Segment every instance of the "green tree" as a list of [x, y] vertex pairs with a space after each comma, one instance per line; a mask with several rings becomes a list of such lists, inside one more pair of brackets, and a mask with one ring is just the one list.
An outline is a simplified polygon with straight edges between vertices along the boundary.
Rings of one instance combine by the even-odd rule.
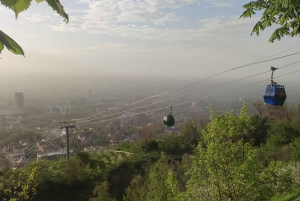
[[263, 101], [257, 101], [253, 103], [252, 102], [251, 110], [254, 114], [260, 116], [258, 117], [263, 118], [265, 112], [264, 112], [266, 109], [265, 105]]
[[108, 182], [107, 181], [103, 182], [100, 186], [95, 187], [94, 191], [93, 192], [94, 195], [98, 197], [90, 199], [90, 201], [113, 201], [115, 200], [111, 198], [111, 196], [108, 191], [109, 191], [109, 187], [110, 187]]
[[268, 129], [271, 127], [267, 124], [267, 120], [266, 118], [262, 118], [256, 115], [254, 117], [253, 115], [250, 119], [249, 127], [250, 127], [248, 134], [249, 138], [254, 139], [254, 146], [259, 146], [266, 143], [267, 139]]
[[137, 201], [146, 200], [147, 191], [144, 179], [141, 175], [138, 175], [134, 177], [130, 183], [130, 184], [125, 190], [126, 192], [123, 198], [124, 201]]
[[89, 161], [90, 155], [88, 152], [81, 151], [77, 153], [76, 155], [77, 159], [78, 157], [84, 165], [87, 165]]
[[34, 163], [31, 170], [27, 172], [26, 170], [22, 169], [13, 170], [11, 173], [10, 177], [11, 181], [11, 185], [7, 186], [0, 183], [0, 199], [12, 201], [22, 200], [26, 201], [27, 200], [31, 200], [35, 197], [37, 193], [38, 177], [40, 172], [40, 168], [38, 167], [36, 163]]
[[191, 146], [189, 141], [182, 135], [178, 135], [168, 134], [168, 135], [158, 140], [158, 146], [160, 150], [165, 152], [168, 154], [173, 155], [177, 155], [179, 154], [192, 152], [194, 148]]
[[[15, 54], [23, 55], [24, 57], [24, 52], [22, 48], [11, 38], [2, 31], [0, 29], [0, 54], [3, 50], [5, 46], [9, 51], [10, 51]], [[19, 13], [29, 8], [31, 4], [32, 0], [0, 0], [0, 3], [5, 6], [14, 11], [17, 19]], [[34, 0], [38, 3], [42, 3], [40, 2], [46, 1], [50, 7], [51, 7], [60, 15], [64, 18], [67, 23], [69, 20], [68, 14], [64, 11], [63, 6], [61, 5], [59, 0]]]
[[143, 143], [147, 143], [151, 141], [153, 138], [155, 134], [155, 127], [152, 123], [151, 125], [146, 125], [141, 128], [139, 132], [140, 134], [140, 139]]
[[245, 139], [249, 132], [248, 127], [251, 120], [246, 114], [246, 105], [244, 105], [239, 116], [236, 116], [233, 112], [211, 117], [211, 121], [207, 126], [202, 133], [202, 140], [198, 145], [195, 154], [192, 158], [192, 164], [188, 164], [188, 171], [185, 173], [191, 177], [187, 182], [185, 192], [179, 192], [176, 187], [178, 182], [174, 173], [168, 171], [167, 184], [168, 188], [173, 197], [173, 200], [221, 200], [246, 200], [268, 200], [276, 194], [291, 192], [299, 184], [298, 179], [293, 179], [293, 174], [296, 175], [294, 170], [297, 165], [280, 162], [271, 162], [265, 170], [259, 165], [257, 149], [253, 147], [252, 142]]
[[189, 142], [193, 144], [196, 144], [199, 140], [200, 135], [197, 130], [197, 129], [193, 124], [193, 122], [189, 122], [187, 123], [183, 126], [181, 133], [182, 133], [182, 134], [185, 138]]
[[86, 182], [88, 179], [86, 172], [85, 173], [82, 161], [76, 158], [71, 158], [69, 162], [69, 167], [68, 167], [65, 169], [64, 170], [62, 179], [65, 184], [70, 186]]
[[299, 132], [292, 127], [290, 126], [277, 126], [270, 130], [269, 133], [270, 137], [269, 138], [267, 141], [266, 145], [267, 149], [272, 150], [277, 150], [281, 147], [285, 145], [287, 145], [291, 143], [298, 137], [300, 137], [300, 136]]
[[300, 161], [300, 139], [299, 137], [295, 139], [293, 143], [290, 144], [292, 151], [292, 159], [296, 161]]
[[166, 201], [168, 198], [169, 189], [167, 187], [166, 180], [168, 176], [168, 172], [170, 168], [168, 164], [168, 159], [166, 155], [162, 153], [162, 157], [150, 168], [149, 180], [148, 194], [147, 192], [146, 200]]
[[[264, 170], [260, 176], [261, 184], [261, 190], [260, 188], [261, 195], [261, 199], [264, 200], [268, 200], [275, 195], [281, 194], [285, 194], [290, 193], [293, 188], [295, 188], [296, 179], [299, 179], [299, 176], [293, 175], [294, 168], [295, 170], [295, 165], [288, 164], [283, 162], [271, 162], [269, 166]], [[293, 176], [295, 176], [298, 178], [293, 178]]]
[[300, 8], [300, 0], [255, 0], [257, 1], [252, 1], [242, 7], [246, 10], [242, 13], [241, 17], [246, 18], [250, 18], [255, 15], [257, 11], [263, 11], [261, 19], [257, 22], [252, 31], [252, 35], [255, 32], [258, 36], [261, 30], [262, 31], [266, 28], [271, 26], [274, 24], [281, 26], [275, 30], [268, 41], [273, 42], [276, 40], [280, 40], [283, 36], [288, 36], [292, 37], [300, 35], [300, 22], [299, 18], [300, 18], [299, 12]]
[[187, 184], [187, 190], [183, 196], [185, 200], [258, 200], [259, 196], [259, 188], [257, 184], [259, 177], [260, 168], [257, 159], [257, 153], [250, 142], [245, 142], [244, 137], [247, 133], [247, 126], [250, 120], [250, 118], [246, 116], [246, 104], [241, 111], [240, 116], [235, 116], [233, 112], [222, 115], [213, 118], [202, 133], [203, 137], [203, 141], [199, 143], [193, 160], [193, 164], [188, 173], [191, 177]]
[[300, 105], [296, 106], [298, 107], [292, 108], [291, 109], [293, 114], [293, 118], [291, 122], [291, 125], [295, 128], [300, 131]]
[[172, 187], [174, 187], [170, 183], [169, 175], [173, 175], [173, 171], [171, 169], [169, 165], [169, 160], [165, 153], [162, 153], [161, 158], [155, 163], [150, 167], [149, 175], [145, 175], [143, 178], [141, 175], [137, 175], [131, 182], [130, 186], [126, 188], [126, 193], [124, 196], [124, 201], [138, 201], [142, 200], [151, 201], [153, 200], [158, 201], [173, 201], [174, 199], [172, 192]]

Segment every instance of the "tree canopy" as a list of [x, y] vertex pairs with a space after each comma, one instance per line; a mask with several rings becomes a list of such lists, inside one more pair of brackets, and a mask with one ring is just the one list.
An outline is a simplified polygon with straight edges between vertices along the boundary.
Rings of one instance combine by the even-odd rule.
[[[45, 201], [66, 200], [114, 201], [118, 200], [131, 201], [154, 201], [219, 200], [243, 201], [254, 200], [273, 200], [274, 196], [280, 194], [278, 200], [292, 200], [282, 198], [293, 190], [293, 198], [300, 198], [300, 128], [298, 119], [300, 112], [296, 107], [289, 107], [286, 113], [275, 115], [269, 115], [273, 108], [267, 107], [265, 117], [247, 115], [247, 108], [245, 104], [239, 115], [234, 112], [224, 113], [214, 113], [211, 108], [211, 116], [205, 117], [208, 124], [200, 130], [202, 120], [198, 118], [188, 122], [184, 125], [180, 134], [176, 133], [163, 134], [158, 131], [146, 142], [142, 140], [135, 142], [124, 142], [118, 145], [104, 147], [95, 153], [79, 152], [70, 158], [69, 167], [66, 167], [66, 159], [64, 158], [57, 162], [48, 160], [43, 160], [36, 163], [32, 163], [20, 169], [0, 168], [0, 200], [14, 201], [19, 200], [41, 200]], [[198, 139], [196, 145], [194, 139]], [[150, 128], [147, 124], [145, 128]], [[25, 133], [20, 135], [24, 137]]]
[[255, 15], [257, 11], [263, 11], [262, 17], [256, 24], [253, 29], [251, 34], [255, 33], [257, 35], [266, 28], [271, 26], [275, 24], [281, 26], [275, 30], [268, 41], [273, 42], [276, 40], [280, 40], [283, 36], [288, 36], [292, 37], [300, 35], [300, 15], [299, 17], [300, 9], [300, 0], [255, 0], [257, 1], [252, 1], [244, 5], [243, 8], [246, 10], [242, 13], [241, 18], [250, 18]]
[[[20, 45], [19, 45], [11, 38], [2, 31], [0, 29], [0, 53], [4, 50], [4, 46], [10, 51], [15, 54], [23, 55], [24, 57], [24, 52]], [[18, 17], [18, 14], [26, 10], [30, 7], [32, 0], [0, 0], [1, 5], [3, 5], [7, 7], [15, 12], [16, 18]], [[59, 0], [34, 0], [38, 3], [42, 3], [40, 2], [46, 1], [50, 7], [52, 7], [54, 11], [56, 11], [59, 15], [63, 17], [65, 22], [68, 23], [69, 19], [68, 15], [65, 11]]]

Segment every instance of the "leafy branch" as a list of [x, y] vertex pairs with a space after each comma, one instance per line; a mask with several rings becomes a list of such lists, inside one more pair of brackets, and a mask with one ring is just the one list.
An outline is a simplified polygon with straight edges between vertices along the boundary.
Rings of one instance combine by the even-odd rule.
[[24, 52], [22, 48], [11, 38], [10, 37], [0, 30], [0, 54], [4, 48], [4, 46], [10, 51], [15, 54], [19, 54], [24, 56]]
[[240, 18], [250, 18], [257, 13], [255, 11], [263, 11], [261, 19], [257, 22], [252, 31], [251, 36], [254, 32], [257, 35], [266, 28], [271, 26], [275, 24], [279, 25], [280, 27], [276, 29], [270, 37], [269, 41], [273, 43], [276, 40], [280, 40], [282, 37], [287, 36], [293, 37], [299, 35], [300, 35], [300, 0], [255, 0], [257, 1], [252, 1], [242, 7], [245, 9]]
[[[15, 54], [19, 54], [24, 56], [24, 52], [20, 45], [19, 45], [11, 38], [3, 32], [0, 29], [0, 54], [4, 48], [4, 46], [10, 51]], [[26, 10], [30, 7], [32, 0], [0, 0], [1, 4], [7, 7], [15, 12], [16, 20], [18, 17], [19, 13], [20, 13]], [[63, 17], [65, 22], [68, 23], [69, 21], [69, 17], [67, 13], [65, 11], [59, 0], [34, 0], [38, 3], [42, 3], [40, 2], [46, 1], [51, 8], [55, 11], [62, 17]]]

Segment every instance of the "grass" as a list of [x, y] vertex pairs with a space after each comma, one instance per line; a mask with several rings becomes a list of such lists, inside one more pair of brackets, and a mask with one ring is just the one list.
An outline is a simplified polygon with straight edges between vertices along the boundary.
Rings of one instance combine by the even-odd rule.
[[300, 188], [297, 188], [295, 191], [290, 194], [286, 195], [281, 195], [275, 196], [270, 200], [273, 201], [295, 201], [299, 199], [300, 199]]

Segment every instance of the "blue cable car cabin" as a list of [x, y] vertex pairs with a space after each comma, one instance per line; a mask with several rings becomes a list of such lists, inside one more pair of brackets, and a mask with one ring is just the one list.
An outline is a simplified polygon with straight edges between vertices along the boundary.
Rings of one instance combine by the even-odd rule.
[[263, 98], [264, 96], [264, 101], [266, 104], [282, 106], [284, 103], [286, 99], [286, 94], [285, 89], [283, 85], [274, 84], [272, 85], [268, 85], [264, 93]]
[[277, 68], [273, 67], [271, 67], [272, 74], [271, 77], [271, 84], [267, 86], [265, 91], [263, 95], [265, 104], [275, 105], [279, 106], [283, 106], [283, 105], [285, 101], [287, 96], [286, 95], [285, 89], [283, 85], [280, 85], [273, 81], [273, 74], [276, 69], [277, 71]]

